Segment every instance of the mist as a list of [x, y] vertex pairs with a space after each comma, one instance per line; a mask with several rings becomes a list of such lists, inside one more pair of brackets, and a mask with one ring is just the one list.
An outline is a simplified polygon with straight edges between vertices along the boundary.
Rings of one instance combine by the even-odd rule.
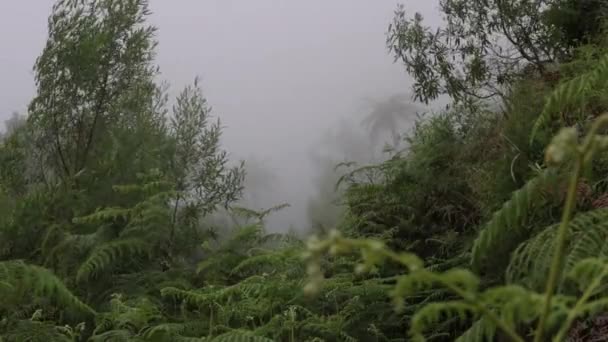
[[[348, 160], [367, 163], [383, 158], [380, 146], [392, 138], [382, 134], [374, 140], [364, 123], [366, 115], [373, 113], [373, 103], [387, 102], [394, 94], [408, 94], [411, 83], [402, 65], [395, 63], [385, 47], [385, 32], [398, 2], [386, 0], [239, 1], [233, 0], [187, 0], [173, 1], [151, 0], [151, 23], [158, 28], [157, 62], [162, 72], [161, 79], [169, 82], [172, 96], [199, 75], [207, 99], [224, 126], [223, 144], [234, 160], [245, 159], [248, 175], [243, 203], [257, 210], [286, 202], [291, 206], [272, 217], [268, 223], [271, 231], [306, 230], [314, 223], [310, 212], [321, 192], [331, 191], [330, 183], [337, 178], [332, 169], [335, 163]], [[5, 81], [0, 84], [0, 121], [9, 120], [15, 112], [24, 113], [34, 93], [33, 65], [46, 40], [46, 21], [54, 0], [38, 0], [34, 2], [6, 1], [0, 3], [0, 44], [4, 52], [0, 57], [0, 73]], [[421, 12], [430, 24], [439, 23], [436, 1], [411, 0], [403, 1], [410, 12]], [[408, 107], [406, 119], [398, 127], [400, 135], [407, 130], [417, 109]]]

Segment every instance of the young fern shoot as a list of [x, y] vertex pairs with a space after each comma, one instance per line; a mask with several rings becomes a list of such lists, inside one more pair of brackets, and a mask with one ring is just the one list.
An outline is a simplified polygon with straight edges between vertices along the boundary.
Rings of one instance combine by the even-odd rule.
[[578, 145], [578, 135], [575, 128], [564, 128], [556, 135], [546, 152], [546, 160], [548, 164], [561, 164], [570, 160], [574, 160], [574, 170], [572, 174], [560, 225], [557, 233], [554, 253], [549, 275], [546, 286], [544, 307], [540, 317], [535, 336], [535, 342], [542, 342], [546, 326], [547, 320], [550, 314], [551, 301], [561, 274], [565, 252], [565, 248], [569, 232], [568, 228], [575, 206], [577, 193], [576, 189], [580, 176], [590, 164], [596, 152], [608, 149], [608, 137], [598, 135], [599, 131], [608, 126], [608, 113], [600, 116], [593, 125], [582, 144]]

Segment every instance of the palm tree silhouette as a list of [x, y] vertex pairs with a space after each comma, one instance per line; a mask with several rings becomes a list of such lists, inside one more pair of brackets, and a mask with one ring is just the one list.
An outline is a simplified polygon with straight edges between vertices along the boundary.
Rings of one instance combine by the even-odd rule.
[[371, 138], [373, 142], [377, 142], [386, 132], [390, 133], [390, 137], [392, 141], [392, 147], [397, 147], [401, 139], [399, 132], [404, 128], [400, 124], [412, 122], [420, 108], [411, 102], [411, 97], [405, 94], [396, 94], [381, 100], [369, 99], [366, 101], [370, 111], [361, 122], [368, 130]]

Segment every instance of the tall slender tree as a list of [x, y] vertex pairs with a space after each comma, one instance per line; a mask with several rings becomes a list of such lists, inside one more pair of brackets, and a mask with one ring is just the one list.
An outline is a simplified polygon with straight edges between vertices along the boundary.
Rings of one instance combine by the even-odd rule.
[[156, 43], [154, 39], [155, 28], [146, 24], [145, 19], [150, 13], [147, 0], [62, 0], [55, 3], [48, 24], [49, 35], [45, 47], [34, 68], [37, 88], [37, 94], [29, 106], [29, 119], [35, 131], [37, 146], [48, 154], [47, 166], [53, 169], [55, 175], [62, 179], [67, 179], [81, 172], [91, 164], [92, 156], [98, 157], [108, 151], [101, 142], [110, 139], [109, 135], [100, 134], [115, 127], [133, 128], [135, 118], [150, 101], [156, 88], [153, 82], [157, 69], [152, 63]]

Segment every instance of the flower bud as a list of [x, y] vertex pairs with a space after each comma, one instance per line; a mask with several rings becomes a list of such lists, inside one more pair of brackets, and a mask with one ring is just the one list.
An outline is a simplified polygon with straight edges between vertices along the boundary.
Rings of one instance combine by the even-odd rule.
[[307, 267], [307, 274], [311, 276], [316, 275], [318, 275], [320, 272], [321, 274], [321, 269], [319, 265], [316, 263], [309, 263]]
[[558, 133], [552, 140], [545, 153], [545, 159], [548, 164], [552, 164], [554, 165], [563, 163], [572, 153], [577, 145], [578, 134], [575, 128], [570, 127], [561, 129]]
[[311, 281], [306, 284], [303, 289], [305, 295], [309, 296], [313, 296], [317, 294], [319, 292], [320, 288], [317, 282]]
[[374, 240], [369, 242], [369, 246], [372, 251], [380, 251], [384, 248], [384, 244], [380, 241]]
[[336, 229], [332, 229], [329, 234], [329, 239], [334, 240], [335, 240], [341, 237], [341, 233], [337, 230]]
[[363, 264], [357, 264], [355, 268], [355, 273], [358, 274], [362, 274], [368, 272], [369, 268], [367, 265]]

